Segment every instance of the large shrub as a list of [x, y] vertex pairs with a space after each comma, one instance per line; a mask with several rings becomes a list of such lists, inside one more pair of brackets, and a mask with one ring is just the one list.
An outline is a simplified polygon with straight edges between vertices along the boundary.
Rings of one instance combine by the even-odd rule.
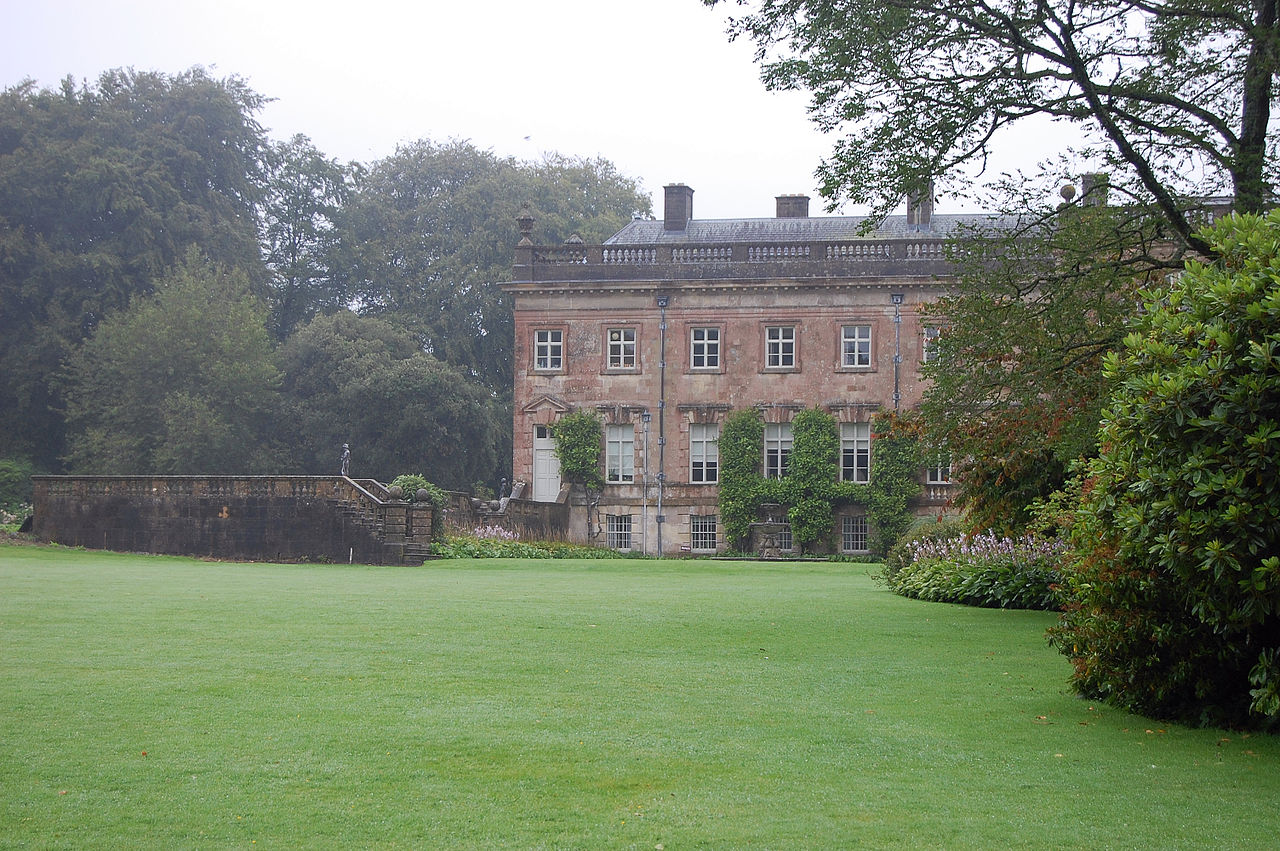
[[27, 460], [22, 458], [2, 458], [0, 462], [0, 508], [30, 503], [33, 491], [31, 477], [34, 473], [33, 465]]
[[1204, 234], [1222, 257], [1210, 266], [1192, 262], [1167, 289], [1150, 294], [1124, 342], [1124, 350], [1108, 358], [1105, 373], [1115, 387], [1100, 430], [1102, 451], [1085, 480], [1084, 505], [1073, 533], [1082, 556], [1069, 577], [1070, 605], [1052, 639], [1075, 666], [1074, 683], [1081, 692], [1147, 715], [1211, 724], [1272, 724], [1280, 717], [1280, 413], [1280, 212], [1264, 217], [1242, 216], [1225, 219]]

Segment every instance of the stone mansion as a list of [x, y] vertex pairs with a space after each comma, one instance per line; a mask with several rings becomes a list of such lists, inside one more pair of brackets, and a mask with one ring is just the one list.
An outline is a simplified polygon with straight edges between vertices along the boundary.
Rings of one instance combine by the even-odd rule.
[[[954, 271], [943, 253], [948, 232], [974, 216], [934, 214], [931, 197], [909, 200], [905, 215], [890, 216], [871, 233], [862, 233], [863, 217], [810, 217], [807, 196], [778, 196], [776, 218], [701, 220], [693, 215], [693, 190], [684, 184], [667, 186], [662, 220], [635, 220], [602, 244], [534, 245], [532, 215], [523, 214], [512, 283], [506, 286], [514, 305], [514, 480], [526, 482], [535, 501], [572, 501], [561, 478], [550, 427], [560, 416], [580, 408], [597, 413], [604, 423], [604, 487], [596, 505], [579, 504], [573, 529], [605, 546], [648, 553], [713, 552], [725, 546], [717, 509], [719, 424], [734, 409], [755, 407], [765, 422], [762, 469], [766, 476], [785, 475], [791, 444], [791, 418], [800, 410], [818, 405], [840, 423], [842, 478], [867, 482], [875, 449], [870, 420], [878, 409], [911, 409], [922, 399], [921, 368], [937, 330], [922, 319], [919, 306], [940, 296]], [[921, 469], [919, 513], [937, 513], [949, 500], [948, 468]], [[867, 550], [867, 517], [855, 506], [837, 517], [836, 539], [845, 553]]]

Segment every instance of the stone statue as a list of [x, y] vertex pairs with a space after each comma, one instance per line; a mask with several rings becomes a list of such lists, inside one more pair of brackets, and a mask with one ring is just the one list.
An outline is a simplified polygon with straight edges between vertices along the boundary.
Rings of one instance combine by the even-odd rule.
[[344, 443], [341, 458], [341, 475], [347, 476], [349, 472], [349, 467], [351, 455], [349, 444]]

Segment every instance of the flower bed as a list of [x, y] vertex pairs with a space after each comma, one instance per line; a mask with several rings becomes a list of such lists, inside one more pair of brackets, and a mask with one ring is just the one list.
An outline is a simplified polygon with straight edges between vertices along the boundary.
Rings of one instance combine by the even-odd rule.
[[1060, 540], [1031, 537], [1009, 538], [986, 533], [944, 539], [922, 538], [908, 543], [906, 564], [894, 573], [887, 573], [885, 579], [891, 589], [901, 595], [929, 601], [948, 602], [984, 607], [1055, 610], [1060, 607], [1057, 585], [1060, 581], [1060, 565], [1067, 556], [1068, 546]]

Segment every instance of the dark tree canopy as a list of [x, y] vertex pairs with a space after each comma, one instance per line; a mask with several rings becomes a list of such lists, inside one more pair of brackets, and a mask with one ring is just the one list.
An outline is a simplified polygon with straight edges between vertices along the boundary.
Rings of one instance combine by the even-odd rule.
[[263, 322], [266, 313], [245, 272], [211, 264], [192, 249], [178, 269], [158, 282], [154, 295], [135, 295], [127, 308], [105, 317], [89, 340], [69, 357], [65, 381], [68, 401], [69, 465], [76, 472], [103, 474], [219, 474], [275, 472], [284, 457], [272, 447], [272, 434], [278, 418], [280, 376]]
[[275, 337], [281, 341], [316, 314], [345, 308], [350, 295], [332, 273], [339, 262], [341, 247], [336, 226], [350, 194], [353, 167], [344, 166], [324, 156], [305, 135], [295, 135], [292, 140], [271, 144], [266, 162], [267, 170], [261, 212], [263, 254], [269, 273], [270, 326]]
[[510, 279], [513, 252], [519, 236], [515, 219], [523, 202], [530, 201], [539, 220], [540, 239], [559, 242], [576, 233], [586, 241], [602, 240], [623, 226], [636, 211], [649, 212], [649, 202], [633, 180], [621, 176], [609, 162], [553, 156], [533, 164], [500, 157], [461, 141], [438, 144], [424, 140], [400, 148], [395, 155], [373, 164], [362, 179], [345, 215], [341, 235], [353, 257], [347, 284], [360, 314], [382, 316], [412, 331], [426, 351], [471, 373], [496, 392], [509, 391], [511, 380], [512, 319], [510, 305], [499, 284]]
[[[425, 471], [438, 482], [461, 488], [509, 475], [512, 318], [501, 284], [509, 279], [521, 203], [533, 204], [541, 238], [602, 240], [650, 205], [636, 183], [606, 161], [549, 155], [533, 163], [500, 157], [462, 142], [416, 142], [372, 166], [340, 165], [302, 136], [270, 144], [254, 117], [265, 101], [236, 77], [218, 80], [195, 68], [178, 76], [112, 70], [91, 84], [42, 91], [31, 82], [0, 92], [0, 457], [37, 470], [235, 472], [263, 470], [266, 463], [324, 473], [341, 442], [358, 444], [357, 467], [370, 476]], [[261, 351], [256, 335], [266, 329], [287, 358], [290, 417], [259, 433], [262, 408], [275, 400], [274, 353]], [[201, 280], [228, 302], [222, 307], [196, 291]], [[238, 367], [234, 349], [215, 348], [230, 339], [243, 346]], [[152, 395], [139, 388], [146, 375], [160, 381]], [[181, 346], [182, 334], [215, 336]], [[246, 416], [218, 405], [220, 392]], [[190, 314], [196, 309], [226, 314], [205, 319]], [[156, 340], [152, 353], [134, 341]]]
[[1112, 176], [1114, 190], [1153, 203], [1179, 238], [1203, 251], [1187, 218], [1184, 197], [1229, 192], [1241, 210], [1260, 211], [1276, 176], [1276, 138], [1269, 116], [1280, 55], [1275, 0], [1049, 0], [1034, 3], [1012, 0], [742, 0], [753, 9], [732, 23], [731, 33], [755, 39], [770, 87], [811, 91], [813, 116], [824, 129], [846, 133], [819, 172], [828, 198], [872, 204], [882, 214], [933, 178], [960, 182], [962, 166], [988, 166], [993, 141], [1004, 128], [1036, 115], [1066, 122], [1085, 132], [1084, 156]]
[[156, 279], [179, 262], [190, 245], [217, 262], [252, 270], [259, 265], [255, 212], [264, 135], [253, 117], [264, 101], [237, 78], [218, 80], [197, 69], [174, 76], [128, 71], [107, 71], [95, 84], [78, 87], [68, 78], [58, 90], [38, 90], [31, 81], [0, 92], [0, 376], [0, 442], [8, 453], [26, 455], [48, 470], [56, 467], [62, 448], [61, 399], [50, 379], [63, 357], [113, 311], [123, 308], [133, 295], [150, 292]]
[[300, 472], [311, 474], [336, 473], [342, 443], [352, 444], [352, 475], [388, 481], [403, 473], [420, 471], [441, 487], [466, 490], [477, 481], [496, 487], [497, 479], [509, 472], [507, 460], [510, 456], [509, 415], [501, 401], [460, 370], [421, 350], [405, 330], [374, 317], [363, 317], [344, 311], [315, 319], [294, 334], [281, 349], [287, 415], [281, 427], [288, 433], [281, 436], [299, 463]]

